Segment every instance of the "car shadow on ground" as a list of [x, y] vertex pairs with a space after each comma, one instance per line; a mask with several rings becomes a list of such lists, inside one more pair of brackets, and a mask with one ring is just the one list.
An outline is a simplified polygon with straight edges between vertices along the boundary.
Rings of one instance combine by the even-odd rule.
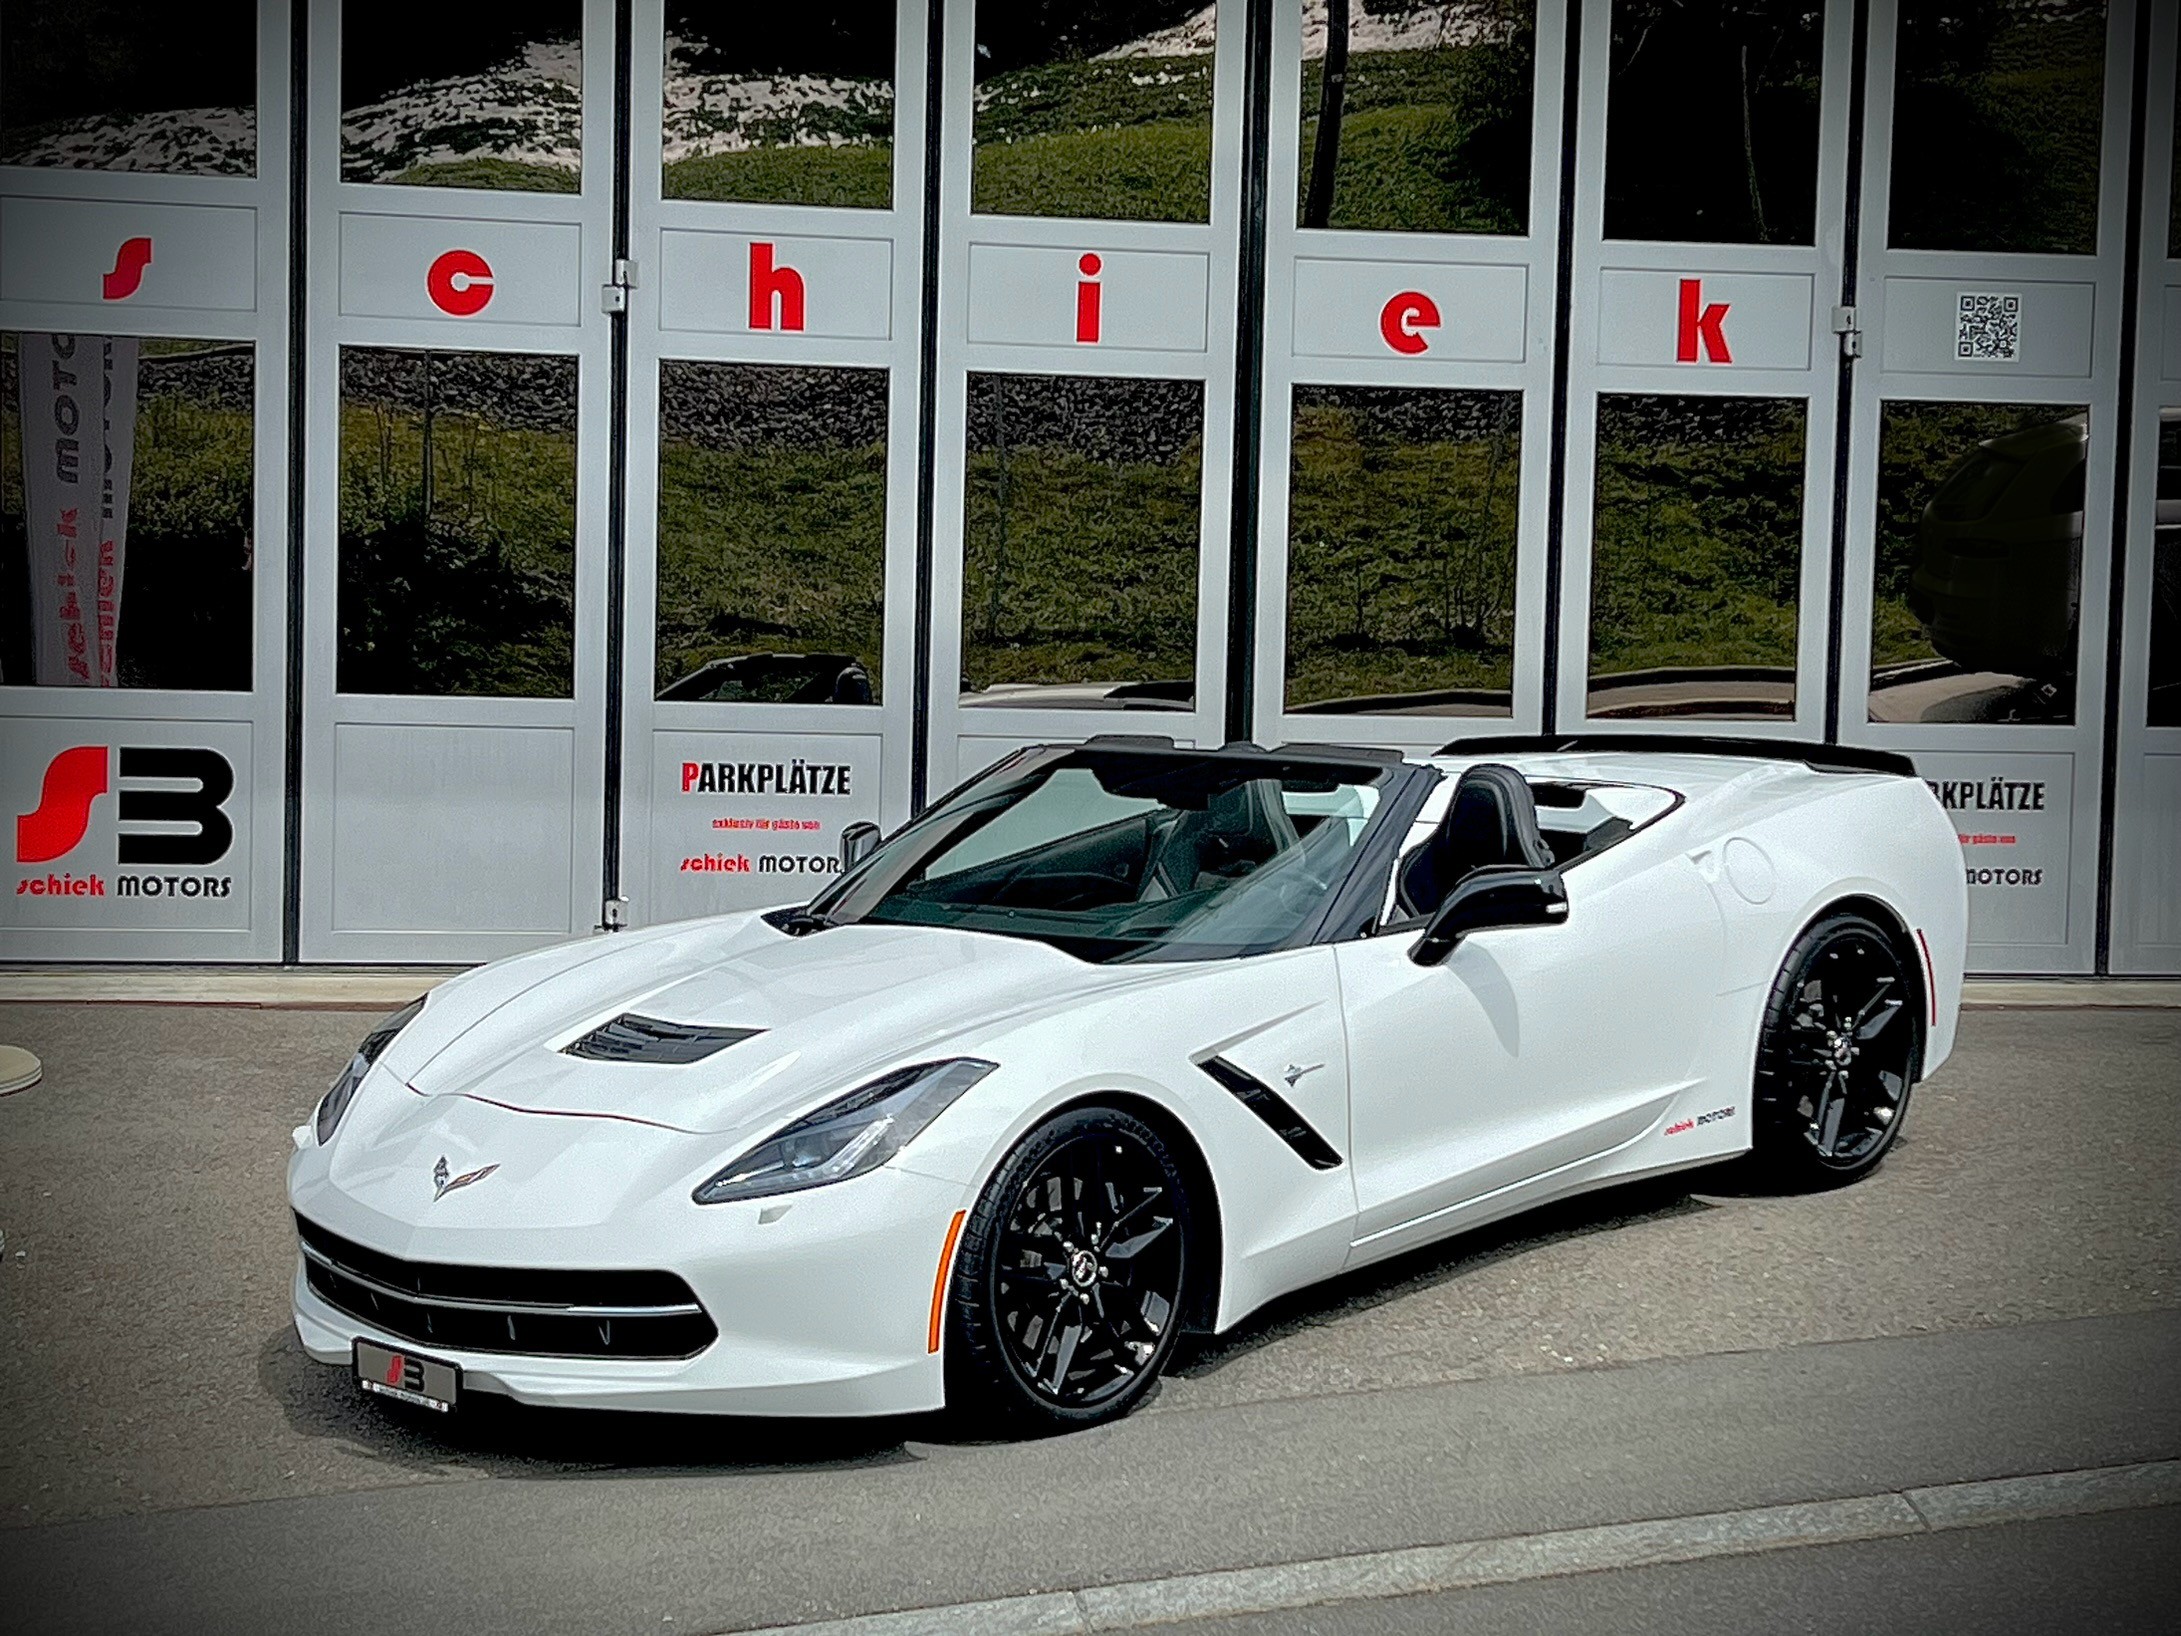
[[[865, 1419], [787, 1419], [568, 1409], [520, 1404], [496, 1394], [476, 1393], [449, 1416], [365, 1396], [346, 1370], [317, 1363], [305, 1354], [292, 1328], [284, 1326], [262, 1343], [258, 1360], [258, 1384], [301, 1436], [334, 1441], [367, 1460], [420, 1476], [580, 1477], [619, 1474], [750, 1474], [860, 1468], [919, 1459], [918, 1445], [964, 1447], [1012, 1439], [941, 1414]], [[1704, 1193], [1725, 1196], [1743, 1191], [1731, 1166], [1632, 1183], [1538, 1209], [1280, 1298], [1223, 1336], [1187, 1340], [1167, 1373], [1186, 1379], [1204, 1378], [1264, 1347], [1561, 1241], [1714, 1208], [1689, 1185], [1701, 1175]]]
[[[1265, 1347], [1560, 1242], [1649, 1221], [1662, 1220], [1718, 1208], [1699, 1194], [1724, 1197], [1756, 1191], [1735, 1166], [1712, 1166], [1703, 1170], [1624, 1184], [1541, 1207], [1407, 1252], [1274, 1300], [1222, 1335], [1197, 1337], [1169, 1367], [1167, 1374], [1184, 1379], [1208, 1378], [1231, 1363]], [[1690, 1185], [1697, 1176], [1704, 1182], [1700, 1191]]]

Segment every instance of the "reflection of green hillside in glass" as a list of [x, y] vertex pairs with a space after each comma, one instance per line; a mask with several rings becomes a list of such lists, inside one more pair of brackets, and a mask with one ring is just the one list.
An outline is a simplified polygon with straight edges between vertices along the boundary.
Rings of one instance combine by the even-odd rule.
[[[1350, 56], [1334, 184], [1325, 226], [1335, 229], [1519, 234], [1525, 230], [1528, 210], [1533, 36], [1526, 28], [1507, 41], [1411, 51], [1358, 52]], [[1323, 64], [1312, 60], [1303, 66], [1298, 211], [1307, 197], [1320, 122]]]
[[384, 180], [399, 185], [573, 194], [580, 190], [580, 176], [574, 167], [491, 157], [477, 157], [454, 160], [426, 162], [413, 165]]
[[[250, 347], [198, 341], [148, 340], [141, 343], [138, 409], [116, 658], [122, 687], [238, 691], [252, 686], [254, 626], [250, 553], [254, 461]], [[0, 681], [27, 685], [32, 679], [30, 604], [22, 592], [28, 573], [21, 423], [12, 335], [0, 347], [0, 585]], [[190, 374], [191, 368], [212, 371], [217, 379]]]
[[1600, 399], [1591, 622], [1591, 674], [1604, 675], [1659, 667], [1741, 665], [1791, 667], [1795, 664], [1797, 598], [1802, 546], [1805, 417], [1801, 403], [1756, 399], [1606, 397]]
[[830, 146], [793, 146], [762, 148], [692, 157], [663, 166], [663, 191], [666, 198], [882, 209], [891, 205], [893, 150], [890, 142]]
[[965, 686], [975, 690], [1001, 683], [1164, 681], [1191, 678], [1195, 673], [1202, 446], [1198, 431], [1168, 460], [1107, 460], [1049, 444], [972, 451], [967, 480], [962, 644]]
[[971, 207], [976, 212], [1122, 220], [1206, 221], [1209, 217], [1211, 122], [1211, 60], [1206, 56], [1064, 61], [997, 74], [977, 89]]
[[1371, 407], [1450, 394], [1346, 388], [1298, 388], [1293, 440], [1288, 573], [1287, 704], [1290, 709], [1337, 699], [1455, 689], [1506, 689], [1511, 685], [1519, 457], [1519, 394], [1463, 394], [1477, 402], [1475, 435], [1457, 436], [1438, 426], [1426, 437], [1386, 431], [1367, 417]]
[[2001, 0], [1954, 0], [1940, 16], [1930, 8], [1904, 8], [1897, 73], [1889, 238], [1895, 248], [2090, 254], [2096, 243], [2106, 17], [2102, 0], [2067, 0], [2035, 9]]
[[656, 683], [662, 688], [710, 660], [752, 653], [822, 651], [851, 655], [863, 661], [876, 695], [881, 677], [884, 576], [886, 448], [882, 441], [865, 445], [707, 449], [676, 441], [661, 448]]
[[571, 694], [576, 457], [573, 434], [498, 426], [480, 417], [443, 411], [432, 420], [430, 501], [426, 496], [424, 419], [420, 414], [376, 404], [349, 402], [342, 409], [340, 424], [338, 687], [356, 693], [564, 697]]

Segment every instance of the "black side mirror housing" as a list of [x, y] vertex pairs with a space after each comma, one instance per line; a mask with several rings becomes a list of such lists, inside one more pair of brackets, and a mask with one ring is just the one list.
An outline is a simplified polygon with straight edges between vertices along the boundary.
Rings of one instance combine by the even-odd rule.
[[1462, 879], [1434, 913], [1424, 933], [1409, 954], [1418, 965], [1442, 964], [1462, 937], [1474, 931], [1506, 927], [1561, 925], [1570, 912], [1566, 890], [1557, 870], [1539, 870], [1515, 866], [1495, 866], [1476, 870]]
[[852, 869], [876, 848], [881, 838], [881, 831], [875, 823], [864, 821], [848, 825], [842, 833], [840, 854], [843, 874]]

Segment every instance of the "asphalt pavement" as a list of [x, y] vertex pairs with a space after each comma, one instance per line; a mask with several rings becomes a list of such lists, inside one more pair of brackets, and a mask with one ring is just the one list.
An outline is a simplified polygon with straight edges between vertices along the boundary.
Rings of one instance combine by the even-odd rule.
[[712, 1632], [925, 1608], [928, 1630], [974, 1629], [962, 1605], [1065, 1595], [1080, 1622], [1100, 1586], [1151, 1585], [1149, 1608], [1206, 1574], [1280, 1566], [1289, 1601], [1207, 1621], [1174, 1600], [1193, 1631], [1882, 1629], [2145, 1628], [2181, 1598], [2167, 1477], [2103, 1510], [1996, 1511], [1973, 1526], [1546, 1572], [1519, 1581], [1319, 1597], [1312, 1584], [1362, 1583], [1363, 1554], [1571, 1537], [1568, 1531], [1849, 1502], [1898, 1516], [1922, 1489], [2181, 1460], [2181, 1011], [1972, 1011], [1954, 1062], [1918, 1093], [1900, 1145], [1873, 1179], [1830, 1195], [1768, 1198], [1715, 1171], [1595, 1195], [1287, 1300], [1192, 1354], [1136, 1418], [1097, 1432], [1033, 1443], [979, 1443], [942, 1422], [785, 1423], [572, 1414], [479, 1402], [448, 1424], [362, 1400], [342, 1374], [303, 1357], [284, 1316], [293, 1249], [281, 1191], [287, 1138], [368, 1023], [367, 1014], [198, 1007], [0, 1005], [0, 1032], [46, 1058], [46, 1082], [0, 1108], [0, 1599], [9, 1629]]

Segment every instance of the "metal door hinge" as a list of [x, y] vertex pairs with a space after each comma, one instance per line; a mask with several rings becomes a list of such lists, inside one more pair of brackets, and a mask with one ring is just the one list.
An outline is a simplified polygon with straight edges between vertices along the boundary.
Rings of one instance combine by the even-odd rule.
[[1831, 330], [1840, 336], [1842, 357], [1851, 359], [1863, 356], [1863, 335], [1857, 324], [1857, 310], [1854, 306], [1840, 305], [1833, 308]]
[[601, 930], [618, 931], [626, 928], [629, 900], [623, 897], [605, 898], [602, 907]]
[[637, 285], [637, 268], [633, 259], [617, 258], [612, 262], [610, 281], [602, 287], [602, 310], [609, 315], [625, 313], [628, 309], [629, 292]]

